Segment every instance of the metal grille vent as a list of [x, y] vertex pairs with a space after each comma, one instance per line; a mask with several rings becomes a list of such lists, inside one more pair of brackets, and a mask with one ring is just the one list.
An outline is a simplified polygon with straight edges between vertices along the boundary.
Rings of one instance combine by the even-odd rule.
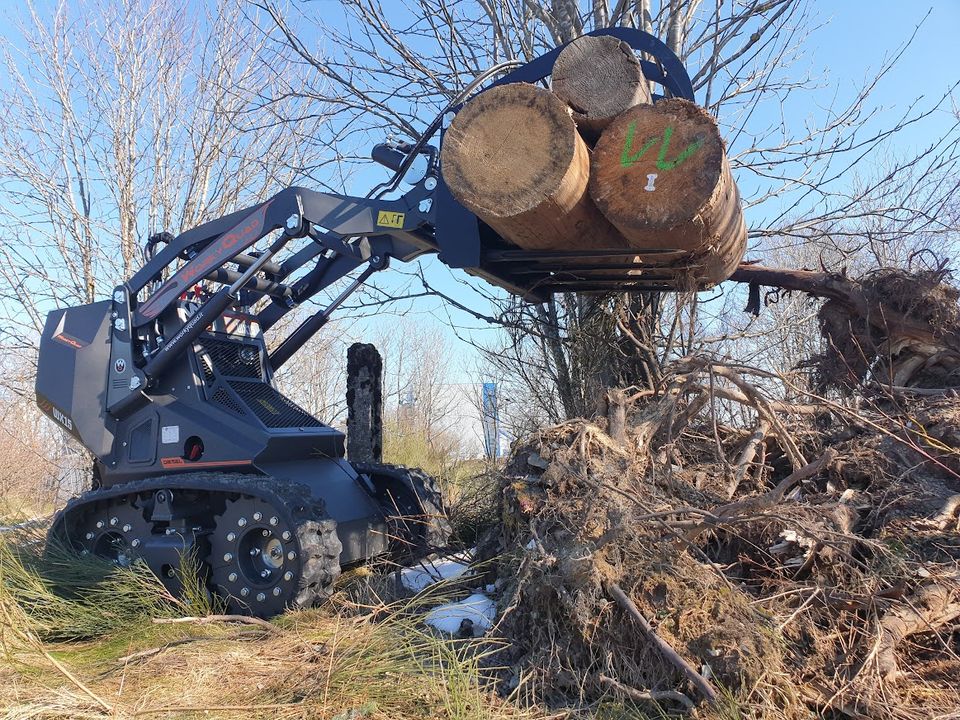
[[209, 384], [213, 383], [215, 379], [215, 375], [212, 366], [212, 360], [206, 353], [198, 353], [198, 362], [203, 373], [205, 381]]
[[208, 381], [213, 379], [213, 370], [219, 375], [237, 377], [254, 378], [258, 380], [262, 378], [262, 357], [258, 346], [249, 344], [207, 338], [202, 341], [202, 346], [213, 365], [214, 369], [209, 368], [205, 358], [201, 354], [200, 365]]
[[257, 418], [269, 428], [310, 427], [323, 427], [322, 423], [298, 406], [267, 383], [257, 382], [234, 381], [229, 383]]
[[245, 411], [241, 406], [223, 387], [217, 389], [212, 398], [212, 401], [226, 408], [239, 415], [244, 415]]

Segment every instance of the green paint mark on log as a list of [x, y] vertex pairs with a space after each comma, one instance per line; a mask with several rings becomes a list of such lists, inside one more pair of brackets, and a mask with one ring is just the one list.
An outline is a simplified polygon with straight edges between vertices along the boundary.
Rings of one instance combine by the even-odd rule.
[[652, 138], [643, 146], [639, 152], [631, 155], [631, 151], [633, 143], [636, 126], [636, 120], [628, 126], [623, 150], [620, 161], [623, 168], [629, 168], [634, 164], [656, 143], [659, 138]]
[[622, 168], [629, 168], [641, 159], [645, 153], [659, 141], [660, 145], [656, 165], [657, 169], [662, 171], [671, 170], [680, 165], [692, 156], [703, 144], [703, 138], [698, 138], [692, 142], [673, 160], [666, 159], [674, 130], [671, 125], [666, 128], [662, 137], [654, 137], [647, 141], [638, 152], [633, 152], [633, 145], [636, 129], [636, 120], [628, 126], [623, 149], [620, 160]]
[[691, 143], [679, 154], [675, 160], [671, 161], [666, 160], [666, 156], [668, 151], [673, 132], [672, 126], [668, 126], [664, 132], [664, 138], [658, 155], [657, 166], [658, 170], [671, 170], [684, 162], [702, 146], [703, 142], [703, 138], [698, 138]]

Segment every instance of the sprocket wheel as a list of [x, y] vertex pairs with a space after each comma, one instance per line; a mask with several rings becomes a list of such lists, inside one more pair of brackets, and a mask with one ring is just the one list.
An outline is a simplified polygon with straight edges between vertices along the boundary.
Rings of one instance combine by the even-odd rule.
[[121, 567], [129, 567], [139, 556], [138, 549], [151, 532], [151, 525], [144, 517], [143, 509], [136, 505], [136, 495], [124, 498], [119, 498], [87, 512], [78, 520], [69, 536], [81, 554], [88, 554], [103, 558]]
[[218, 516], [211, 536], [209, 561], [211, 586], [227, 604], [229, 611], [267, 617], [282, 613], [287, 607], [298, 608], [311, 606], [328, 596], [340, 572], [339, 557], [342, 547], [336, 532], [336, 523], [315, 509], [308, 516], [295, 521], [285, 509], [278, 508], [261, 498], [242, 495], [227, 502], [223, 513]]

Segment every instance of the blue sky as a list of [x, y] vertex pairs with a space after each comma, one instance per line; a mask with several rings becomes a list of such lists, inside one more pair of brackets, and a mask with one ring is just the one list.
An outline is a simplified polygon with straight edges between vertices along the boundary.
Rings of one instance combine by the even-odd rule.
[[[922, 23], [916, 39], [896, 66], [875, 91], [871, 102], [881, 108], [873, 123], [882, 123], [899, 115], [915, 100], [930, 102], [938, 98], [960, 78], [960, 0], [941, 0], [931, 3], [884, 0], [819, 0], [812, 5], [824, 26], [814, 31], [796, 68], [798, 75], [808, 71], [819, 87], [813, 91], [797, 94], [792, 100], [790, 122], [802, 123], [808, 117], [816, 116], [833, 103], [839, 106], [873, 78], [885, 59], [909, 38], [918, 24]], [[415, 303], [399, 303], [394, 311], [417, 313], [424, 321], [437, 323], [454, 345], [465, 380], [469, 377], [473, 350], [455, 339], [458, 332], [481, 340], [492, 332], [472, 317], [433, 300], [419, 300]], [[956, 120], [948, 110], [943, 110], [923, 122], [905, 129], [887, 149], [894, 154], [907, 154], [927, 145]], [[465, 277], [461, 271], [450, 272], [433, 259], [423, 262], [430, 284], [481, 311], [486, 311], [485, 303], [456, 280]], [[351, 333], [363, 333], [367, 327], [377, 325], [378, 320], [368, 320], [351, 327]], [[779, 118], [758, 115], [753, 119], [758, 123], [774, 122]], [[380, 277], [385, 287], [394, 287], [398, 279]], [[874, 169], [868, 161], [857, 170], [868, 175]], [[756, 211], [747, 215], [748, 225], [761, 220]], [[455, 333], [450, 324], [462, 326]], [[691, 75], [698, 69], [690, 67]]]
[[[917, 98], [937, 98], [960, 77], [960, 0], [940, 0], [928, 2], [904, 2], [900, 0], [814, 0], [813, 9], [825, 26], [813, 32], [796, 72], [808, 71], [821, 87], [794, 98], [789, 121], [802, 123], [807, 115], [815, 115], [834, 102], [840, 104], [874, 76], [884, 57], [902, 44], [930, 11], [915, 40], [898, 65], [877, 90], [872, 101], [883, 108], [878, 121], [894, 116]], [[458, 343], [457, 334], [467, 334], [479, 340], [494, 332], [472, 317], [434, 299], [401, 302], [378, 309], [377, 315], [352, 323], [347, 320], [331, 327], [357, 338], [372, 338], [393, 324], [396, 314], [412, 314], [420, 321], [438, 326], [450, 341], [461, 381], [473, 380], [473, 352], [466, 344]], [[489, 310], [484, 301], [461, 282], [465, 276], [461, 271], [451, 272], [433, 258], [422, 262], [429, 280], [438, 288], [482, 312]], [[889, 149], [894, 153], [908, 153], [926, 144], [949, 126], [952, 118], [947, 111], [903, 132]], [[398, 263], [377, 281], [394, 292], [412, 281], [411, 290], [419, 291], [418, 284], [402, 273], [415, 269]], [[380, 177], [373, 170], [359, 174], [351, 190], [360, 195]], [[330, 21], [334, 2], [307, 3]], [[0, 15], [9, 17], [21, 4], [12, 0], [0, 0]], [[9, 34], [12, 23], [6, 22], [0, 26], [0, 34]], [[748, 213], [748, 223], [759, 220]], [[756, 122], [768, 120], [761, 115]], [[0, 76], [0, 88], [6, 80]], [[424, 124], [433, 118], [423, 117]]]

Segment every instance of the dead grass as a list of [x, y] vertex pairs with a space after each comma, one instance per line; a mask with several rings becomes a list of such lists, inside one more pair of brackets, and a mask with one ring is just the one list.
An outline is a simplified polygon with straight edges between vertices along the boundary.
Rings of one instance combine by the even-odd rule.
[[[425, 631], [416, 609], [444, 600], [445, 589], [435, 587], [422, 596], [397, 602], [355, 586], [389, 587], [389, 581], [354, 574], [328, 607], [288, 614], [276, 620], [274, 630], [235, 624], [156, 624], [153, 620], [196, 612], [167, 595], [158, 581], [141, 569], [108, 568], [93, 561], [73, 567], [68, 578], [60, 561], [39, 554], [29, 538], [0, 538], [0, 718], [187, 718], [191, 717], [306, 718], [454, 718], [466, 720], [519, 720], [539, 716], [498, 698], [490, 686], [490, 671], [481, 667], [491, 648], [481, 641], [440, 639]], [[358, 605], [351, 597], [373, 598], [373, 605]]]

